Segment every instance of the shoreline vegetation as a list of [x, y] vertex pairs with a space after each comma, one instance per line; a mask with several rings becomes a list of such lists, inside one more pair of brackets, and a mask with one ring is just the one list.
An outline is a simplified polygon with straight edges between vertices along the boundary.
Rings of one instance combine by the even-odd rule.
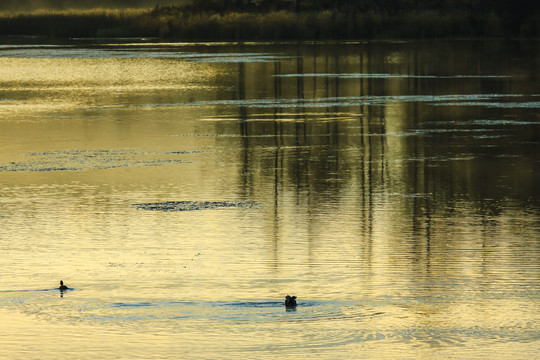
[[470, 38], [509, 37], [540, 38], [540, 20], [539, 5], [523, 0], [525, 7], [516, 0], [511, 8], [505, 1], [475, 1], [443, 0], [427, 2], [420, 0], [393, 0], [394, 7], [381, 7], [374, 1], [342, 1], [342, 7], [330, 2], [331, 6], [307, 6], [318, 0], [286, 1], [281, 5], [263, 6], [264, 2], [255, 5], [251, 1], [249, 6], [240, 1], [230, 6], [231, 0], [199, 0], [185, 5], [157, 6], [147, 9], [100, 9], [45, 10], [23, 13], [0, 12], [0, 37], [45, 37], [51, 39], [90, 38], [142, 38], [147, 37], [164, 39], [187, 40], [247, 41], [252, 40], [330, 40], [440, 38]]

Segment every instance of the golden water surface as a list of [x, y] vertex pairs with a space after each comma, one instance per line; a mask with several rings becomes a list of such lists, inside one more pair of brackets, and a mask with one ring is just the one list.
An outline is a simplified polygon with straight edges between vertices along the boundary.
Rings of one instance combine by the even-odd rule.
[[[533, 42], [436, 42], [316, 44], [174, 44], [138, 42], [130, 44], [0, 45], [0, 359], [172, 359], [305, 358], [328, 359], [534, 359], [540, 350], [540, 100], [538, 44]], [[296, 311], [286, 311], [282, 302], [287, 293], [299, 297]], [[71, 289], [61, 293], [57, 288], [62, 279]]]

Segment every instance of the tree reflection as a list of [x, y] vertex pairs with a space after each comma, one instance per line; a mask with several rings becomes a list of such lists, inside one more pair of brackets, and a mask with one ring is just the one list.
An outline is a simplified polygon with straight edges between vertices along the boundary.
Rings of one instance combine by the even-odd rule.
[[[473, 208], [480, 219], [493, 219], [502, 215], [510, 202], [538, 208], [538, 157], [537, 112], [526, 109], [482, 106], [442, 106], [424, 101], [396, 102], [395, 96], [412, 95], [506, 93], [512, 85], [511, 93], [530, 92], [530, 82], [486, 77], [447, 76], [475, 73], [490, 74], [501, 67], [480, 50], [460, 46], [454, 54], [440, 47], [428, 48], [419, 44], [377, 46], [376, 44], [349, 46], [298, 46], [282, 49], [293, 54], [290, 59], [267, 63], [238, 63], [237, 98], [241, 100], [270, 95], [276, 100], [273, 107], [251, 107], [241, 101], [238, 107], [241, 141], [241, 187], [243, 193], [272, 205], [273, 238], [277, 248], [284, 219], [295, 219], [309, 227], [308, 232], [313, 236], [319, 216], [342, 217], [354, 216], [358, 225], [355, 233], [369, 254], [374, 230], [389, 220], [403, 225], [404, 237], [412, 241], [413, 250], [428, 271], [431, 264], [433, 233], [445, 228], [440, 219], [465, 215]], [[398, 74], [407, 76], [395, 77], [347, 76], [350, 74]], [[387, 100], [371, 104], [358, 100], [369, 96]], [[508, 68], [502, 68], [510, 74], [524, 70]], [[388, 218], [388, 206], [396, 218]], [[514, 127], [512, 120], [526, 123]], [[285, 107], [280, 99], [292, 100]], [[500, 121], [509, 117], [510, 122]], [[458, 57], [464, 61], [454, 61]]]

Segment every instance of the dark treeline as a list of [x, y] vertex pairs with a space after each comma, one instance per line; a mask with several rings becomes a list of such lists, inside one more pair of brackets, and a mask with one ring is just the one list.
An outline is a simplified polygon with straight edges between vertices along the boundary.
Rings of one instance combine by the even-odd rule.
[[0, 11], [9, 12], [28, 12], [47, 9], [48, 10], [88, 9], [97, 8], [149, 8], [160, 5], [181, 5], [186, 3], [190, 0], [2, 0], [0, 3]]
[[503, 0], [292, 0], [197, 0], [181, 5], [158, 5], [148, 9], [109, 9], [50, 11], [11, 13], [0, 14], [0, 35], [44, 36], [54, 38], [79, 37], [155, 37], [188, 40], [302, 40], [397, 38], [482, 37], [536, 37], [540, 35], [540, 2], [533, 0], [518, 0], [511, 2]]

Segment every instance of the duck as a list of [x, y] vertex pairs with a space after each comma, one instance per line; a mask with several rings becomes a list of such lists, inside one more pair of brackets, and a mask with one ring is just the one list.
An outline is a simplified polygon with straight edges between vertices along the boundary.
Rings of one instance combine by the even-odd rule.
[[60, 283], [59, 290], [62, 291], [70, 289], [67, 287], [69, 286], [64, 285], [63, 281], [61, 280], [60, 279]]
[[296, 298], [298, 297], [294, 296], [287, 295], [285, 298], [285, 303], [284, 303], [286, 308], [291, 309], [296, 307], [297, 305]]

